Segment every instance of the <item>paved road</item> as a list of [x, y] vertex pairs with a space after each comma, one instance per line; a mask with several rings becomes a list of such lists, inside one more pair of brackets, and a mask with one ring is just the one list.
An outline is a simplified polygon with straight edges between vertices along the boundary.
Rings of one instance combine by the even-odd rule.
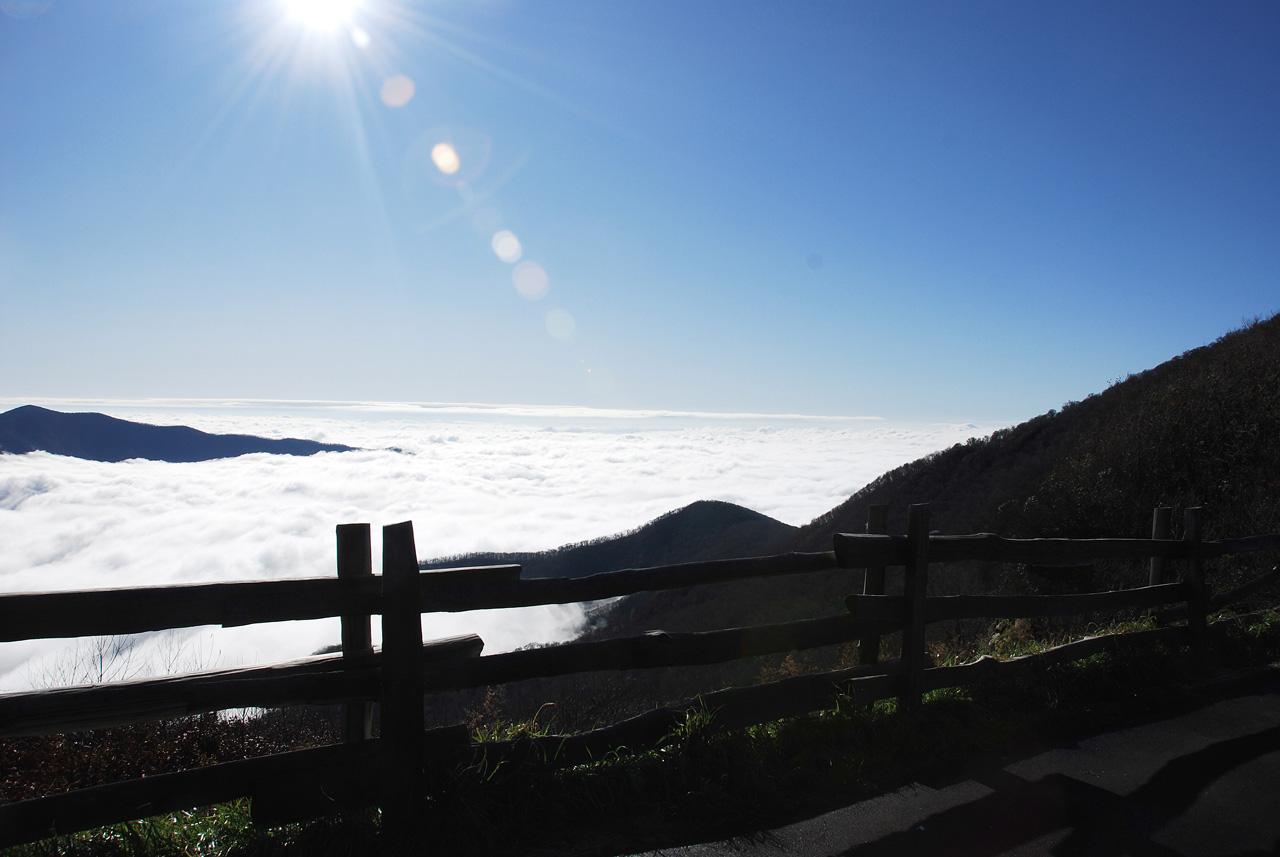
[[922, 783], [751, 838], [646, 852], [644, 857], [866, 857], [960, 855], [967, 857], [1068, 857], [1148, 857], [1259, 857], [1280, 854], [1280, 678], [1271, 677], [1216, 694], [1196, 709], [1134, 727], [1087, 738], [1012, 762], [979, 764], [946, 782]]

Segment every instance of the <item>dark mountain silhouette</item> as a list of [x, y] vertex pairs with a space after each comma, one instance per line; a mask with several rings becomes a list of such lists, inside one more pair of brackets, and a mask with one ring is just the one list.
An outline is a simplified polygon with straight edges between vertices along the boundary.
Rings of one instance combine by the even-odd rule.
[[40, 450], [56, 454], [97, 461], [114, 462], [137, 458], [174, 462], [193, 462], [233, 457], [259, 452], [305, 456], [324, 451], [351, 451], [352, 447], [300, 439], [270, 439], [246, 435], [211, 434], [182, 426], [158, 426], [122, 420], [97, 413], [65, 413], [28, 405], [0, 414], [0, 452], [18, 454]]
[[[1180, 537], [1180, 509], [1202, 505], [1206, 538], [1280, 532], [1280, 315], [1254, 320], [1214, 342], [1111, 385], [1106, 390], [1013, 427], [942, 450], [888, 472], [806, 526], [793, 528], [735, 507], [732, 528], [718, 517], [729, 504], [694, 504], [623, 536], [565, 547], [547, 554], [474, 555], [454, 564], [519, 561], [533, 575], [572, 575], [720, 557], [831, 550], [834, 532], [864, 532], [870, 504], [890, 505], [889, 532], [903, 534], [909, 504], [930, 503], [931, 529], [949, 533], [993, 531], [1009, 537], [1148, 537], [1155, 505], [1175, 507], [1174, 537]], [[854, 570], [631, 596], [616, 603], [594, 634], [623, 635], [652, 629], [689, 630], [780, 621], [843, 612], [843, 596], [861, 589], [861, 572]], [[998, 589], [1036, 592], [1043, 582], [1023, 570], [973, 565], [931, 577], [931, 594]], [[1264, 571], [1275, 557], [1260, 554], [1216, 562], [1212, 587], [1223, 590]], [[1142, 563], [1100, 568], [1087, 582], [1097, 588], [1136, 585], [1146, 578]]]
[[1010, 428], [935, 453], [886, 473], [778, 546], [794, 550], [828, 550], [833, 532], [864, 532], [869, 504], [890, 503], [890, 532], [905, 532], [906, 507], [912, 503], [930, 502], [931, 527], [954, 533], [988, 530], [1015, 537], [1149, 537], [1153, 506], [1203, 506], [1207, 514], [1205, 538], [1280, 531], [1280, 314], [1253, 321], [1212, 343], [1116, 383], [1104, 391]]
[[479, 565], [517, 563], [522, 565], [522, 575], [528, 577], [578, 577], [604, 571], [754, 555], [796, 531], [795, 527], [734, 504], [720, 501], [699, 501], [665, 514], [629, 532], [540, 552], [516, 553], [474, 553], [432, 560], [421, 564], [422, 568], [435, 569]]

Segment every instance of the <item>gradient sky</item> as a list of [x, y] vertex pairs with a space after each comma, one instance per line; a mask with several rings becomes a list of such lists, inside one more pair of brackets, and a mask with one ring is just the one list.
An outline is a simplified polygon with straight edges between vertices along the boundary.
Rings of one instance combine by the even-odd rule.
[[0, 394], [9, 397], [193, 397], [474, 402], [883, 416], [887, 419], [1015, 422], [1086, 395], [1280, 307], [1280, 7], [1274, 3], [567, 2], [563, 0], [367, 0], [331, 29], [305, 23], [280, 0], [0, 0]]

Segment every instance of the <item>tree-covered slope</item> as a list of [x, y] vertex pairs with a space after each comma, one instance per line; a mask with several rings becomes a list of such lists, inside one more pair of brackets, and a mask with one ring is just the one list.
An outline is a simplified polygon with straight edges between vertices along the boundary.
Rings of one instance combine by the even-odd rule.
[[804, 527], [783, 546], [794, 549], [829, 549], [832, 532], [862, 532], [869, 504], [891, 504], [890, 532], [905, 532], [905, 508], [912, 503], [930, 502], [932, 527], [948, 532], [997, 531], [1006, 536], [1149, 536], [1153, 506], [1204, 506], [1210, 533], [1237, 534], [1280, 531], [1280, 315], [1253, 322], [1217, 340], [1115, 384], [1104, 391], [1011, 428], [943, 450], [884, 474], [839, 506]]
[[509, 563], [521, 564], [524, 577], [576, 577], [625, 568], [641, 568], [678, 563], [727, 558], [758, 553], [795, 532], [796, 528], [746, 508], [722, 501], [699, 501], [661, 516], [630, 532], [534, 553], [475, 553], [424, 562], [421, 566], [426, 569]]
[[[831, 550], [834, 532], [864, 532], [870, 504], [890, 506], [889, 532], [904, 533], [908, 505], [929, 503], [932, 529], [948, 533], [993, 531], [1009, 537], [1149, 537], [1154, 506], [1174, 506], [1175, 537], [1182, 508], [1203, 506], [1206, 538], [1280, 532], [1280, 316], [1255, 321], [1213, 343], [1114, 384], [1107, 390], [1007, 429], [935, 453], [884, 474], [837, 507], [767, 548], [766, 553]], [[608, 633], [633, 633], [651, 628], [686, 629], [776, 621], [841, 612], [843, 596], [862, 587], [857, 571], [750, 582], [696, 591], [645, 593], [620, 601], [609, 621]], [[973, 566], [934, 574], [931, 590], [939, 593], [1012, 586], [1034, 589], [1040, 581], [1005, 569]], [[1263, 554], [1215, 562], [1210, 582], [1216, 589], [1228, 588], [1276, 563], [1274, 555]], [[1139, 564], [1111, 565], [1083, 576], [1090, 589], [1136, 584], [1144, 573]]]

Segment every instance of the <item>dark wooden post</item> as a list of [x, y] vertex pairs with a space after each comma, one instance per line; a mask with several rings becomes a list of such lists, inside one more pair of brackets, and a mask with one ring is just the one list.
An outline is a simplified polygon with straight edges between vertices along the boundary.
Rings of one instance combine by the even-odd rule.
[[[337, 571], [340, 579], [354, 579], [372, 576], [371, 541], [371, 527], [366, 524], [339, 524], [336, 529], [337, 555]], [[367, 614], [342, 614], [341, 619], [341, 644], [344, 660], [372, 655], [371, 617]], [[372, 737], [372, 722], [373, 702], [345, 702], [342, 715], [344, 742], [368, 740]]]
[[902, 670], [899, 706], [911, 710], [918, 708], [922, 700], [923, 672], [925, 664], [925, 602], [927, 583], [929, 536], [929, 516], [927, 504], [912, 504], [908, 511], [908, 563], [905, 568], [904, 583], [905, 620], [901, 657]]
[[[1172, 509], [1168, 507], [1156, 507], [1153, 514], [1152, 535], [1152, 540], [1167, 540], [1171, 538], [1171, 515]], [[1152, 557], [1150, 561], [1149, 584], [1153, 586], [1167, 583], [1167, 557]]]
[[1187, 561], [1184, 581], [1188, 590], [1187, 608], [1188, 612], [1188, 623], [1193, 644], [1202, 650], [1207, 637], [1207, 620], [1208, 598], [1203, 575], [1203, 558], [1199, 548], [1202, 538], [1202, 527], [1201, 510], [1198, 506], [1184, 510], [1184, 541], [1190, 545], [1191, 552]]
[[420, 819], [424, 794], [424, 737], [421, 618], [418, 583], [419, 574], [412, 523], [405, 522], [383, 527], [382, 699], [380, 717], [383, 830], [395, 848], [407, 851], [420, 845]]
[[[867, 567], [864, 571], [863, 595], [883, 595], [885, 591], [885, 567]], [[869, 506], [866, 530], [868, 534], [887, 534], [888, 506], [883, 504]], [[881, 638], [879, 634], [862, 638], [859, 642], [859, 665], [865, 665], [878, 663]]]

